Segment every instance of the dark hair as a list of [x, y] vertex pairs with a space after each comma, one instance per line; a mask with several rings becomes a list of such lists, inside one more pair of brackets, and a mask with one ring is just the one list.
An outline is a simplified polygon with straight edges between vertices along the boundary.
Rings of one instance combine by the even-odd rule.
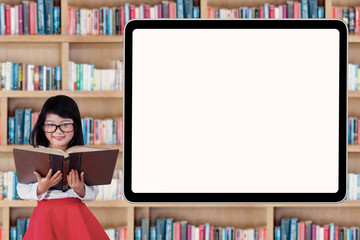
[[58, 95], [49, 98], [44, 104], [37, 121], [31, 133], [30, 138], [30, 144], [34, 147], [42, 146], [47, 147], [49, 146], [49, 142], [45, 135], [45, 133], [43, 130], [43, 125], [45, 121], [47, 114], [54, 114], [58, 115], [63, 118], [71, 118], [74, 122], [74, 135], [68, 145], [68, 148], [77, 145], [84, 145], [83, 134], [82, 129], [80, 112], [76, 103], [73, 99], [67, 96], [63, 95]]

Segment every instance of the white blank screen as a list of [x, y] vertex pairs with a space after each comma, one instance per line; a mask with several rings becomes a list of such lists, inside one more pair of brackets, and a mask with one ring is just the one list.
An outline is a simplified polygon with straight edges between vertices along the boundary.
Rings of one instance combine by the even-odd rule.
[[132, 191], [138, 193], [333, 193], [338, 191], [339, 152], [339, 31], [331, 29], [135, 29], [133, 35], [132, 136]]

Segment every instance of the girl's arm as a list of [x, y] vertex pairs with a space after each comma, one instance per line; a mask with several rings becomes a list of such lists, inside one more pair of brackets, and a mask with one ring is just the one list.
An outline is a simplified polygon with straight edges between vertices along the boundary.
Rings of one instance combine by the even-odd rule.
[[39, 195], [37, 195], [37, 191], [38, 183], [26, 184], [18, 183], [17, 186], [17, 192], [20, 198], [26, 200], [41, 200], [45, 197], [46, 193], [46, 192], [43, 193]]
[[85, 196], [83, 198], [79, 197], [80, 200], [85, 201], [91, 201], [96, 200], [96, 197], [99, 191], [98, 187], [96, 186], [89, 186], [85, 184], [84, 183], [85, 189]]

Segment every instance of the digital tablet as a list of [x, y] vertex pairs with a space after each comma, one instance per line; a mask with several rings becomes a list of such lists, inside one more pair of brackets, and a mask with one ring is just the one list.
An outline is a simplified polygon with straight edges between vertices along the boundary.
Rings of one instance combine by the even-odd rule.
[[194, 202], [231, 203], [292, 202], [341, 202], [346, 194], [347, 156], [347, 58], [348, 30], [344, 21], [332, 19], [240, 20], [170, 20], [147, 20], [131, 20], [126, 26], [124, 37], [125, 75], [124, 98], [124, 195], [128, 201], [137, 203]]

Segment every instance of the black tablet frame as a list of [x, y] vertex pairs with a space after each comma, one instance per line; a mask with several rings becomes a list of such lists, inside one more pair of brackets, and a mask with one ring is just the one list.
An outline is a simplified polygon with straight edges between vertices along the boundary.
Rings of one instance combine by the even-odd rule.
[[[192, 202], [213, 203], [259, 203], [278, 202], [285, 203], [304, 202], [327, 203], [340, 202], [346, 197], [347, 175], [347, 79], [348, 49], [348, 29], [346, 25], [342, 20], [334, 19], [285, 19], [281, 20], [269, 19], [239, 19], [235, 20], [203, 19], [164, 19], [152, 20], [146, 19], [144, 20], [132, 20], [125, 26], [124, 43], [125, 79], [124, 96], [124, 137], [123, 156], [124, 160], [123, 164], [124, 172], [124, 196], [129, 202], [140, 203], [164, 203], [169, 202], [188, 203]], [[339, 66], [339, 160], [338, 184], [339, 188], [336, 193], [137, 193], [132, 191], [132, 157], [131, 153], [132, 145], [132, 46], [133, 39], [132, 32], [137, 29], [337, 29], [340, 34], [339, 45], [340, 56]]]

